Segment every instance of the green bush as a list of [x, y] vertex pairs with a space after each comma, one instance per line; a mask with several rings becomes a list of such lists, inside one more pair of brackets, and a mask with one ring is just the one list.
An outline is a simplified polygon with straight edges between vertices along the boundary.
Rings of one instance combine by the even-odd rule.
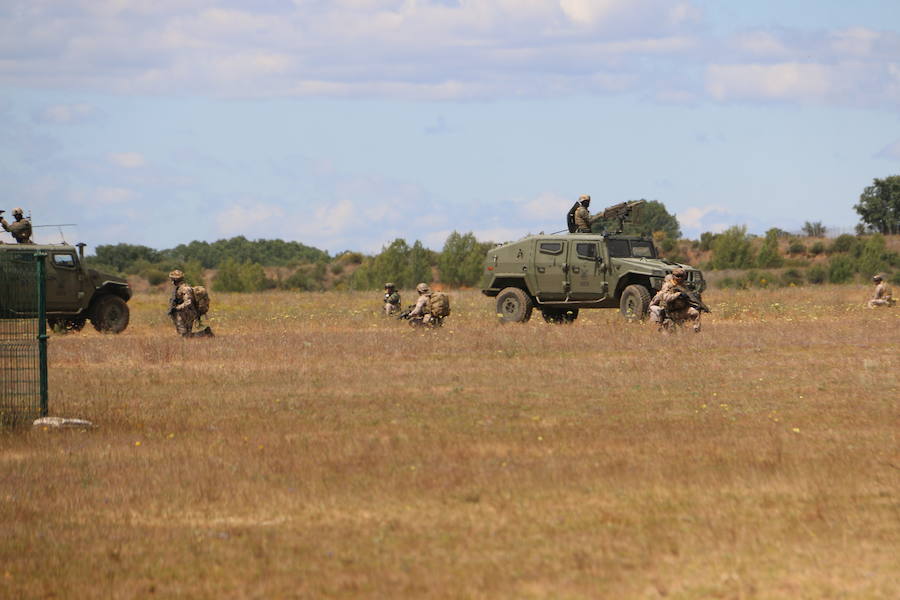
[[845, 283], [853, 279], [856, 270], [854, 262], [852, 258], [843, 254], [833, 256], [829, 264], [828, 271], [828, 282], [838, 284]]
[[828, 278], [828, 270], [822, 265], [816, 265], [807, 270], [806, 275], [807, 281], [812, 284], [823, 284]]
[[789, 254], [794, 255], [805, 254], [807, 250], [806, 246], [800, 241], [795, 239], [790, 242], [788, 250]]
[[713, 254], [711, 261], [714, 269], [739, 269], [751, 267], [755, 263], [750, 239], [746, 232], [746, 227], [740, 226], [733, 226], [716, 237], [711, 246]]
[[855, 252], [859, 245], [859, 241], [857, 237], [849, 234], [843, 234], [834, 239], [828, 250], [829, 254], [840, 253]]
[[777, 268], [781, 267], [784, 261], [779, 249], [778, 240], [778, 229], [770, 229], [766, 234], [765, 240], [759, 251], [756, 261], [757, 266], [761, 268]]
[[825, 244], [821, 241], [815, 241], [809, 249], [809, 251], [812, 255], [817, 256], [821, 254], [825, 251]]
[[146, 279], [152, 286], [160, 285], [168, 280], [168, 274], [157, 268], [147, 268], [139, 274]]
[[787, 269], [780, 275], [779, 281], [782, 286], [798, 286], [804, 284], [804, 277], [801, 271], [797, 269]]
[[335, 262], [330, 266], [330, 270], [333, 275], [337, 276], [344, 272], [344, 264], [339, 262]]

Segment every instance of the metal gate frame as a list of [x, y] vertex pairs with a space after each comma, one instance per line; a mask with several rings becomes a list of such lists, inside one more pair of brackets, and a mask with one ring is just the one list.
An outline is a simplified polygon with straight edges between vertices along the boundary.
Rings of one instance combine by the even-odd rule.
[[[0, 423], [17, 425], [41, 416], [47, 416], [49, 409], [46, 301], [46, 252], [39, 251], [31, 252], [10, 248], [0, 252]], [[33, 262], [33, 270], [28, 266]]]

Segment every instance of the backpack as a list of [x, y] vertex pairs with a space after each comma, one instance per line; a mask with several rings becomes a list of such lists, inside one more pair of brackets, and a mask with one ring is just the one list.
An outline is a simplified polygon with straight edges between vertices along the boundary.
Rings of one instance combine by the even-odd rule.
[[434, 317], [442, 318], [450, 315], [450, 302], [449, 297], [446, 293], [435, 291], [430, 295], [428, 307], [430, 314]]
[[210, 306], [210, 298], [207, 289], [203, 286], [193, 286], [192, 290], [194, 298], [194, 303], [199, 317], [207, 314]]
[[569, 233], [575, 233], [577, 229], [575, 222], [575, 214], [577, 210], [580, 206], [580, 202], [576, 202], [568, 212], [567, 215], [567, 226]]

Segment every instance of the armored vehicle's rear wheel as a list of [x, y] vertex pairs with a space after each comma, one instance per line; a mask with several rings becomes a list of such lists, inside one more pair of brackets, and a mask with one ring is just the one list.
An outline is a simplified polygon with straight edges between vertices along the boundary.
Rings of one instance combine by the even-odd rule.
[[578, 317], [579, 309], [564, 309], [544, 308], [542, 311], [542, 316], [546, 322], [554, 324], [570, 324]]
[[526, 322], [530, 319], [533, 309], [533, 303], [530, 297], [523, 289], [510, 287], [502, 290], [497, 297], [497, 313], [501, 322]]
[[96, 301], [91, 314], [91, 322], [96, 330], [103, 333], [120, 333], [126, 329], [130, 319], [129, 309], [125, 301], [117, 296], [111, 295], [105, 295]]
[[643, 320], [647, 315], [651, 298], [649, 290], [645, 286], [633, 284], [626, 287], [623, 291], [620, 300], [620, 311], [623, 316], [630, 321], [639, 320]]

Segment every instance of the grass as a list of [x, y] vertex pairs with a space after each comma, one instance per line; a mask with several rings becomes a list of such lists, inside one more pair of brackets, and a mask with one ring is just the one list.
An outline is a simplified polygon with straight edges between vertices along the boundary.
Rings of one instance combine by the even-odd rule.
[[548, 326], [538, 316], [525, 326], [496, 324], [492, 301], [474, 292], [453, 293], [454, 312], [441, 332], [421, 332], [378, 316], [380, 293], [216, 295], [212, 310], [217, 339], [183, 342], [165, 317], [166, 295], [141, 294], [132, 301], [132, 326], [121, 336], [104, 336], [91, 331], [51, 339], [51, 414], [91, 419], [99, 428], [87, 432], [17, 431], [0, 433], [0, 597], [120, 598], [171, 597], [212, 598], [895, 598], [900, 596], [900, 452], [897, 435], [900, 418], [900, 310], [865, 310], [866, 286], [712, 292], [703, 333], [661, 336], [650, 326], [624, 324], [614, 311], [585, 311], [573, 326]]

